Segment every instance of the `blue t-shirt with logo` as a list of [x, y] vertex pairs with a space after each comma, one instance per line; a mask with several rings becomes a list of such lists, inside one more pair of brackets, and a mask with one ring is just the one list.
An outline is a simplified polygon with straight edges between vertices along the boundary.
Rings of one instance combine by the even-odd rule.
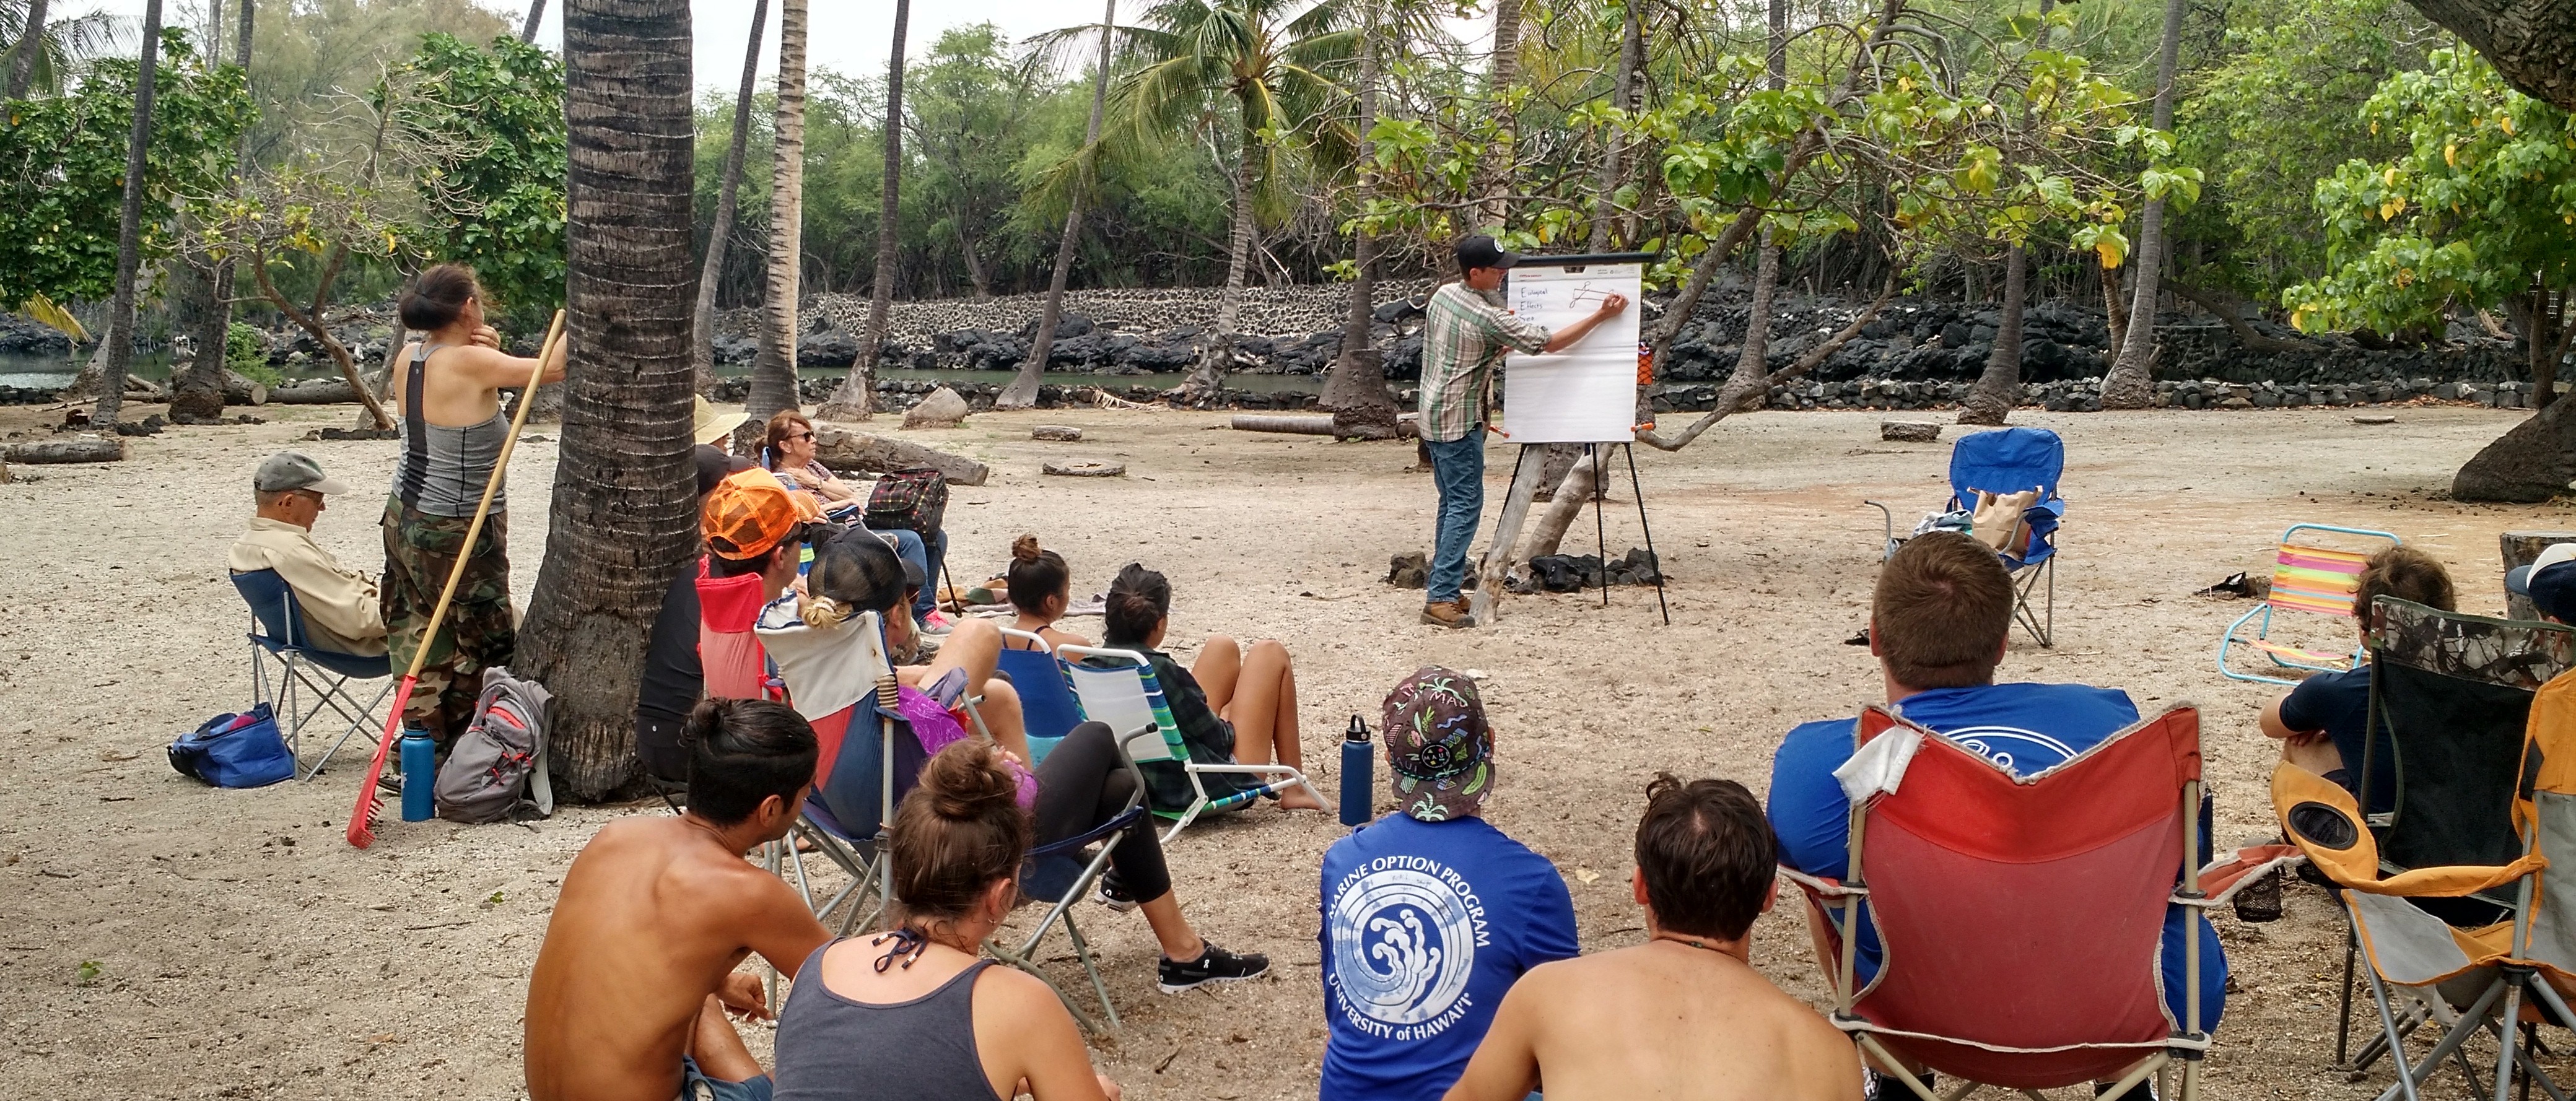
[[1322, 862], [1321, 964], [1329, 1031], [1319, 1088], [1322, 1101], [1436, 1101], [1458, 1080], [1509, 987], [1529, 968], [1579, 953], [1570, 893], [1554, 865], [1476, 816], [1431, 824], [1393, 813], [1331, 845]]
[[[1911, 695], [1891, 708], [1898, 716], [1938, 732], [2023, 777], [2040, 772], [2085, 751], [2140, 719], [2135, 705], [2123, 691], [2081, 685], [2014, 683], [1930, 690]], [[1766, 813], [1779, 840], [1782, 863], [1809, 874], [1838, 879], [1848, 874], [1849, 804], [1833, 772], [1853, 755], [1856, 718], [1809, 722], [1792, 729], [1775, 755]], [[2168, 908], [2162, 956], [2168, 1005], [2177, 1021], [2186, 1016], [2182, 968], [2187, 915], [2181, 907]], [[2204, 920], [2198, 922], [2202, 936], [2204, 1027], [2215, 1029], [2228, 971], [2213, 928]], [[1881, 944], [1863, 909], [1856, 970], [1863, 983], [1877, 973]]]

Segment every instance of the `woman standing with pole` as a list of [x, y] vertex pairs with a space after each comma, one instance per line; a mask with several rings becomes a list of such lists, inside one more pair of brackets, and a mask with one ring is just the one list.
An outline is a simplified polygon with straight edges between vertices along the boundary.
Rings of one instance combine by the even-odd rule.
[[470, 267], [444, 263], [423, 271], [400, 301], [401, 322], [424, 337], [404, 350], [393, 389], [401, 413], [399, 456], [383, 520], [387, 561], [380, 591], [392, 659], [412, 669], [400, 722], [444, 744], [469, 720], [484, 667], [509, 663], [515, 643], [506, 554], [506, 501], [502, 489], [507, 455], [526, 416], [526, 390], [516, 420], [501, 416], [500, 390], [559, 381], [565, 372], [560, 313], [537, 360], [508, 355], [485, 319], [485, 296]]

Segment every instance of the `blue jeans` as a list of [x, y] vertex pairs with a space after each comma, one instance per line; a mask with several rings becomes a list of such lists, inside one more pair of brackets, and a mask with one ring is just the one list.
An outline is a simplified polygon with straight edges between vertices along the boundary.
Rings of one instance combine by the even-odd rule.
[[1467, 555], [1479, 525], [1483, 501], [1484, 430], [1480, 425], [1455, 442], [1427, 441], [1439, 503], [1437, 515], [1435, 548], [1430, 565], [1426, 595], [1427, 604], [1458, 600], [1465, 576]]
[[924, 618], [937, 607], [938, 581], [948, 542], [944, 529], [928, 540], [908, 529], [867, 529], [875, 534], [892, 538], [898, 557], [921, 569], [925, 580], [913, 603], [913, 611], [916, 618]]

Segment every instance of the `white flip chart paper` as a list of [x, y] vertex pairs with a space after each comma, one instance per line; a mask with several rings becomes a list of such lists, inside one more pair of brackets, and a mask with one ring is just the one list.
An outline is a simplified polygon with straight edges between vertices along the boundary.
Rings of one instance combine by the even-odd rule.
[[1636, 418], [1636, 380], [1642, 267], [1636, 263], [1592, 265], [1571, 269], [1545, 266], [1543, 259], [1529, 258], [1511, 270], [1506, 299], [1508, 309], [1553, 331], [1596, 311], [1604, 297], [1615, 292], [1628, 298], [1629, 307], [1559, 353], [1535, 355], [1513, 352], [1504, 368], [1504, 432], [1510, 443], [1605, 443], [1632, 440]]

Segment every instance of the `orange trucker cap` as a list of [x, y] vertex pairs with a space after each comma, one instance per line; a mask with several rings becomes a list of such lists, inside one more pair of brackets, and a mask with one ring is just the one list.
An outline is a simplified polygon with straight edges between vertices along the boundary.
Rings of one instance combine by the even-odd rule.
[[702, 531], [712, 553], [730, 560], [748, 559], [772, 552], [782, 540], [793, 537], [806, 523], [820, 519], [819, 509], [809, 496], [789, 490], [770, 471], [756, 468], [729, 475], [707, 495], [702, 508]]

